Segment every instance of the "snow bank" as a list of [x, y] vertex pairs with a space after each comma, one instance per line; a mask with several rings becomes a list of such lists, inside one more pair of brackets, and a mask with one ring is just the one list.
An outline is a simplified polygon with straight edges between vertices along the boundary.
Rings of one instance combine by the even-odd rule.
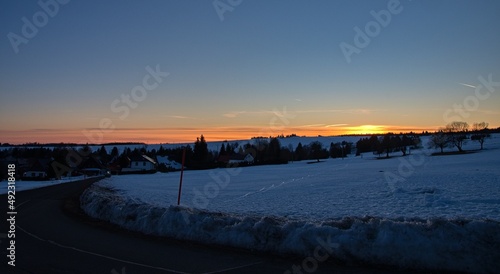
[[109, 187], [94, 185], [85, 191], [81, 198], [81, 205], [85, 212], [93, 217], [109, 221], [124, 228], [153, 235], [164, 236], [210, 244], [227, 245], [259, 251], [304, 256], [313, 256], [319, 247], [328, 252], [329, 257], [352, 263], [365, 263], [379, 265], [387, 265], [407, 268], [474, 272], [485, 273], [497, 271], [500, 260], [500, 225], [498, 221], [483, 219], [435, 219], [401, 218], [391, 219], [371, 217], [347, 217], [314, 222], [280, 217], [244, 216], [212, 212], [183, 207], [171, 206], [167, 207], [153, 206], [123, 195]]

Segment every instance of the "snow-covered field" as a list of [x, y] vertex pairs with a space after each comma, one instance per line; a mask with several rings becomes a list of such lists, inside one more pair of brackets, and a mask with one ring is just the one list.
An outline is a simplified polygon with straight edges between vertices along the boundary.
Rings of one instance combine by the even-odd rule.
[[[129, 229], [151, 234], [286, 254], [313, 256], [316, 249], [328, 243], [329, 256], [350, 262], [362, 262], [414, 268], [482, 272], [496, 272], [500, 264], [500, 135], [494, 135], [485, 142], [485, 150], [469, 154], [444, 156], [429, 156], [434, 150], [414, 150], [410, 156], [400, 157], [400, 153], [389, 159], [378, 160], [371, 154], [343, 159], [331, 159], [318, 163], [310, 164], [305, 161], [275, 166], [260, 166], [200, 171], [185, 171], [184, 176], [181, 207], [176, 207], [180, 173], [116, 176], [99, 182], [86, 191], [81, 199], [82, 206], [89, 215], [110, 221]], [[477, 149], [479, 144], [470, 142], [465, 149]]]

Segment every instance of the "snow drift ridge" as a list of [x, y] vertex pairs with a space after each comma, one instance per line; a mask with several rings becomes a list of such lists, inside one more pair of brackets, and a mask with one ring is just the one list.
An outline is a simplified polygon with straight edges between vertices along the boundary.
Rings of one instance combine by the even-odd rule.
[[331, 246], [331, 257], [351, 263], [363, 263], [394, 266], [406, 268], [479, 272], [485, 273], [497, 271], [500, 260], [500, 223], [492, 220], [444, 219], [388, 219], [373, 217], [349, 217], [311, 222], [277, 217], [243, 216], [211, 212], [190, 208], [171, 206], [167, 208], [154, 206], [124, 197], [112, 189], [93, 185], [81, 197], [81, 205], [84, 211], [92, 217], [108, 221], [127, 229], [153, 235], [171, 237], [178, 239], [195, 241], [210, 244], [226, 245], [259, 251], [304, 256], [311, 256], [316, 248], [327, 243]]

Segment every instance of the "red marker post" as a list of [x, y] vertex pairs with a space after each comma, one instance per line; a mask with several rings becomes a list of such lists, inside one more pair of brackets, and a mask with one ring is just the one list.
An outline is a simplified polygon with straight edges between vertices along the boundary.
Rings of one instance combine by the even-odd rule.
[[181, 171], [180, 178], [179, 189], [178, 196], [177, 205], [180, 205], [180, 201], [182, 189], [183, 173], [185, 161], [186, 148], [184, 148], [182, 156], [182, 160]]

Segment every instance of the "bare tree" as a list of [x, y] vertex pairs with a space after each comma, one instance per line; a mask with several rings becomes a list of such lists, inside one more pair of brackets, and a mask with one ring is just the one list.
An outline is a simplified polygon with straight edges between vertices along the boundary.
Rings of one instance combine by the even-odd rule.
[[449, 143], [457, 148], [459, 152], [463, 152], [463, 146], [466, 142], [468, 136], [467, 135], [468, 130], [469, 126], [466, 122], [455, 121], [447, 125], [445, 129], [447, 134]]
[[432, 148], [440, 148], [442, 154], [444, 153], [443, 149], [449, 145], [449, 139], [447, 135], [445, 134], [443, 130], [441, 130], [432, 135], [429, 141], [429, 146]]
[[466, 132], [468, 131], [469, 127], [468, 123], [459, 121], [454, 121], [446, 126], [446, 128], [448, 131], [457, 133]]
[[473, 140], [479, 142], [481, 147], [480, 149], [483, 150], [483, 147], [485, 139], [490, 137], [490, 135], [488, 132], [488, 126], [489, 124], [485, 122], [480, 122], [482, 123], [474, 123], [472, 127], [472, 131], [473, 131], [471, 138], [471, 140]]

